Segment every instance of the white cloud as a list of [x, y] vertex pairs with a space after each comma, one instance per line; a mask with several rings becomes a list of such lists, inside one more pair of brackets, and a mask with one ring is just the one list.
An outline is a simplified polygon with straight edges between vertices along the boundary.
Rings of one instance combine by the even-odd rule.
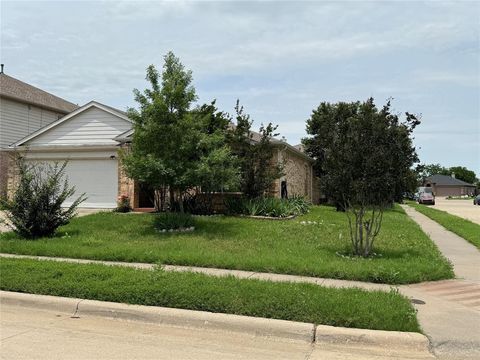
[[[294, 143], [303, 136], [305, 120], [320, 101], [350, 101], [374, 96], [380, 104], [389, 96], [395, 97], [394, 105], [397, 110], [423, 113], [424, 121], [419, 128], [419, 136], [429, 149], [427, 136], [451, 142], [466, 136], [451, 132], [453, 123], [478, 132], [479, 106], [479, 42], [480, 2], [343, 2], [179, 1], [33, 2], [3, 2], [0, 28], [2, 62], [6, 64], [7, 73], [75, 102], [82, 103], [94, 99], [122, 108], [133, 105], [132, 88], [145, 88], [144, 73], [146, 66], [153, 63], [161, 67], [162, 55], [172, 49], [194, 73], [195, 84], [203, 102], [218, 98], [218, 104], [223, 110], [232, 111], [236, 98], [240, 98], [257, 123], [273, 121], [279, 124], [281, 132]], [[462, 146], [457, 146], [452, 154], [460, 159], [470, 158]], [[439, 156], [440, 163], [446, 151], [435, 149], [435, 153], [424, 156]], [[450, 133], [453, 140], [445, 138], [445, 132]]]

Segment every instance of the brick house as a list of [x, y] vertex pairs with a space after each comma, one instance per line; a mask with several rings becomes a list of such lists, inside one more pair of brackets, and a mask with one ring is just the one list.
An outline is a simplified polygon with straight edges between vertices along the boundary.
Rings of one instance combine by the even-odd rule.
[[471, 196], [475, 194], [476, 186], [455, 178], [454, 176], [442, 175], [437, 174], [426, 178], [424, 182], [424, 186], [432, 187], [433, 195], [442, 197], [443, 196], [460, 196], [467, 195]]
[[[313, 170], [313, 166], [314, 160], [306, 155], [301, 146], [293, 146], [284, 141], [276, 139], [272, 139], [275, 149], [272, 161], [282, 163], [284, 175], [272, 184], [271, 195], [278, 197], [282, 196], [281, 190], [282, 182], [286, 185], [289, 196], [303, 196], [314, 203], [318, 203], [320, 199], [318, 180], [315, 176]], [[124, 194], [129, 196], [133, 208], [153, 207], [151, 190], [144, 188], [137, 182], [127, 177], [122, 168], [119, 171], [119, 194]], [[115, 138], [121, 148], [128, 149], [130, 143], [133, 130], [129, 130]], [[256, 142], [260, 135], [253, 132], [253, 140]]]
[[[126, 176], [118, 157], [118, 149], [128, 147], [133, 132], [131, 121], [125, 112], [95, 101], [91, 101], [51, 123], [24, 137], [9, 147], [10, 151], [22, 152], [28, 161], [51, 163], [68, 160], [66, 171], [70, 184], [75, 186], [76, 196], [85, 193], [88, 198], [81, 206], [87, 208], [115, 208], [118, 196], [125, 194], [129, 196], [133, 208], [153, 208], [151, 190]], [[279, 140], [273, 139], [276, 150], [273, 161], [281, 161], [284, 165], [284, 176], [272, 185], [272, 195], [280, 198], [282, 182], [287, 185], [289, 195], [301, 195], [316, 203], [319, 197], [315, 178], [313, 174], [313, 161], [299, 148]], [[9, 187], [10, 191], [14, 188], [16, 181], [15, 171], [11, 169], [9, 173]], [[70, 204], [73, 199], [68, 199], [66, 205]]]

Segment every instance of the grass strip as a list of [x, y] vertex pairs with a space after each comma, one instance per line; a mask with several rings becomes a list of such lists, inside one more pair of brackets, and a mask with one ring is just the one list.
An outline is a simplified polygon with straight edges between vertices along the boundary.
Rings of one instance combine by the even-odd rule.
[[313, 206], [309, 213], [290, 220], [267, 221], [227, 216], [195, 218], [195, 231], [184, 233], [162, 233], [155, 230], [155, 215], [139, 214], [99, 213], [73, 219], [70, 224], [62, 227], [54, 237], [31, 240], [22, 239], [12, 232], [0, 234], [0, 251], [15, 254], [66, 257], [84, 259], [151, 263], [222, 268], [227, 269], [310, 276], [393, 284], [404, 284], [453, 278], [454, 274], [449, 264], [435, 245], [414, 221], [409, 218], [399, 206], [385, 212], [382, 228], [375, 242], [375, 256], [367, 259], [347, 256], [351, 251], [350, 234], [346, 215], [329, 206]]
[[258, 280], [229, 277], [218, 278], [194, 273], [167, 272], [160, 269], [151, 271], [91, 264], [85, 265], [32, 260], [4, 259], [0, 263], [0, 286], [1, 290], [49, 295], [81, 298], [124, 303], [157, 306], [280, 319], [336, 326], [372, 329], [420, 332], [414, 309], [408, 300], [396, 291], [386, 292], [355, 289], [340, 289], [321, 287], [313, 284], [291, 283], [277, 283]]
[[416, 210], [435, 221], [450, 231], [458, 235], [480, 249], [480, 225], [474, 223], [466, 219], [453, 215], [441, 210], [436, 209], [412, 202], [409, 202], [408, 205], [414, 207]]

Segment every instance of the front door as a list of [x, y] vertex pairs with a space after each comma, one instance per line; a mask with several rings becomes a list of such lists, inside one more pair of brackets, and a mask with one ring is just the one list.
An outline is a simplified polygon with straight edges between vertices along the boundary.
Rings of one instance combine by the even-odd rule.
[[155, 194], [154, 190], [149, 185], [144, 183], [140, 183], [139, 190], [139, 207], [142, 208], [154, 208]]

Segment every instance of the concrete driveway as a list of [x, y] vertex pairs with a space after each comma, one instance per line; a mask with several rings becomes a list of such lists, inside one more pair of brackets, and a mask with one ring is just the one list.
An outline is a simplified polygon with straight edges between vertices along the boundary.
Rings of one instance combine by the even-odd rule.
[[111, 211], [111, 209], [107, 209], [89, 208], [81, 208], [77, 209], [77, 216], [79, 217], [105, 211], [107, 212]]
[[[99, 212], [104, 211], [111, 211], [108, 209], [78, 209], [77, 214], [78, 212], [77, 216], [79, 217]], [[0, 233], [3, 232], [11, 231], [11, 229], [7, 226], [5, 224], [2, 220], [6, 219], [5, 213], [4, 211], [0, 211]]]
[[473, 200], [448, 200], [443, 197], [437, 197], [435, 200], [436, 204], [432, 208], [445, 211], [452, 214], [469, 220], [478, 224], [480, 224], [480, 206], [473, 205]]
[[6, 224], [2, 221], [6, 219], [4, 211], [0, 211], [0, 232], [10, 231], [10, 229], [5, 225]]

